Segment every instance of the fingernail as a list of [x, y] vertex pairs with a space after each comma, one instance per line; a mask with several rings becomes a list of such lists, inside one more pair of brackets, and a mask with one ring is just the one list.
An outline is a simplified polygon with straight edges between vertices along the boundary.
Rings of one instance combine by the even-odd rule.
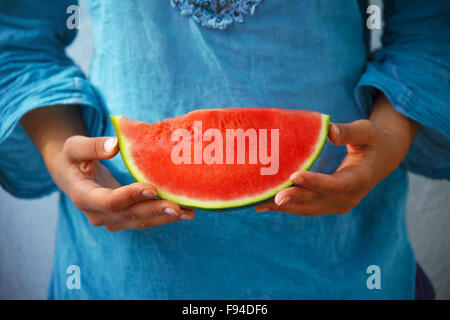
[[297, 179], [298, 176], [299, 178], [299, 172], [296, 172], [292, 174], [289, 179], [292, 181], [293, 180]]
[[143, 197], [150, 198], [155, 197], [156, 195], [153, 191], [145, 190], [144, 189], [141, 193]]
[[171, 208], [168, 207], [164, 209], [164, 212], [169, 215], [175, 216], [179, 216], [177, 212]]
[[332, 124], [333, 129], [336, 135], [339, 135], [340, 131], [338, 126], [334, 124]]
[[193, 218], [191, 216], [184, 214], [183, 213], [180, 217], [181, 220], [193, 220]]
[[282, 205], [287, 203], [289, 202], [291, 197], [289, 196], [287, 196], [283, 198], [278, 202], [277, 203], [278, 206], [282, 206]]
[[107, 139], [104, 144], [104, 150], [109, 153], [110, 152], [114, 149], [117, 143], [117, 138], [109, 138], [111, 139]]
[[290, 177], [289, 180], [295, 182], [297, 184], [301, 184], [304, 180], [304, 178], [302, 177], [300, 172], [295, 172], [297, 173], [293, 173]]

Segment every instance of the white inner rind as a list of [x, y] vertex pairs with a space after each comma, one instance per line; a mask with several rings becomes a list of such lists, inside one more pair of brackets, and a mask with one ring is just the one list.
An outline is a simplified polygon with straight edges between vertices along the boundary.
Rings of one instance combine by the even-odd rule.
[[[182, 206], [206, 209], [224, 209], [244, 206], [260, 202], [275, 196], [278, 192], [294, 184], [288, 180], [273, 188], [272, 188], [261, 194], [245, 197], [234, 200], [201, 200], [173, 194], [157, 186], [158, 197], [167, 200], [172, 201]], [[131, 160], [133, 155], [127, 146], [128, 144], [126, 138], [121, 135], [119, 127], [121, 116], [110, 116], [118, 138], [120, 150], [123, 160], [128, 169], [134, 178], [138, 181], [152, 184], [139, 169]], [[322, 129], [313, 152], [309, 158], [302, 164], [298, 171], [304, 171], [310, 169], [313, 164], [316, 160], [324, 147], [328, 135], [329, 125], [329, 116], [322, 114]]]

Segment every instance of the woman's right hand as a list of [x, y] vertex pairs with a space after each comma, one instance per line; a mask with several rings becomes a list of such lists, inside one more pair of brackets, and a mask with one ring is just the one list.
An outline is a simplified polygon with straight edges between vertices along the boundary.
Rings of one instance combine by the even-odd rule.
[[55, 183], [72, 201], [76, 207], [84, 213], [91, 224], [95, 226], [103, 226], [110, 231], [116, 231], [126, 229], [144, 229], [179, 221], [194, 219], [194, 211], [181, 209], [178, 205], [172, 202], [158, 199], [154, 199], [157, 191], [153, 185], [139, 182], [123, 186], [115, 179], [111, 173], [99, 160], [109, 159], [115, 156], [119, 151], [117, 139], [113, 137], [103, 137], [91, 138], [84, 136], [85, 131], [77, 106], [53, 106], [32, 110], [21, 119], [21, 124], [40, 152]]
[[124, 186], [119, 183], [105, 166], [101, 164], [99, 160], [109, 159], [115, 156], [119, 151], [117, 139], [112, 137], [104, 137], [92, 138], [78, 135], [68, 138], [65, 142], [60, 156], [53, 170], [56, 174], [54, 176], [55, 181], [60, 187], [71, 199], [76, 207], [85, 213], [90, 223], [96, 226], [103, 226], [110, 231], [116, 231], [126, 229], [145, 229], [182, 220], [192, 220], [195, 212], [181, 209], [177, 204], [165, 200], [153, 199], [156, 195], [156, 190], [153, 185], [139, 182]]

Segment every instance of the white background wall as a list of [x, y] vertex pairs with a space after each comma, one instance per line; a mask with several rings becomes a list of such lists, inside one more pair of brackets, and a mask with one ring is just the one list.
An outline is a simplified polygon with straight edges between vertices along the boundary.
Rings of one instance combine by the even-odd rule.
[[[54, 194], [37, 200], [23, 200], [14, 198], [0, 188], [0, 299], [45, 299], [47, 287], [52, 266], [57, 214], [57, 207], [58, 195]], [[450, 243], [449, 239], [450, 221], [450, 183], [446, 181], [435, 181], [414, 175], [410, 175], [410, 195], [408, 205], [408, 220], [410, 235], [418, 261], [431, 278], [437, 291], [438, 299], [450, 299]], [[87, 73], [93, 53], [92, 35], [90, 29], [90, 21], [82, 0], [81, 27], [77, 38], [67, 52]]]

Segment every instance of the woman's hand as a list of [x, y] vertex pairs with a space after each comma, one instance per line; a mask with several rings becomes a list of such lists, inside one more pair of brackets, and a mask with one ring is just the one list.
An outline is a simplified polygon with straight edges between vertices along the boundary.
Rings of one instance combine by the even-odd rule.
[[60, 181], [61, 188], [71, 199], [76, 207], [85, 213], [90, 223], [96, 226], [103, 226], [110, 231], [116, 231], [124, 229], [143, 229], [178, 221], [183, 220], [191, 220], [194, 216], [194, 212], [181, 209], [178, 205], [172, 202], [152, 198], [156, 196], [156, 190], [153, 185], [142, 183], [134, 183], [122, 187], [105, 166], [99, 163], [99, 159], [108, 159], [114, 157], [118, 152], [117, 139], [104, 137], [98, 138], [90, 138], [83, 136], [71, 136], [65, 143], [58, 163], [57, 175], [65, 175], [54, 180]]
[[22, 119], [21, 123], [40, 151], [54, 181], [63, 192], [70, 197], [76, 207], [85, 213], [90, 223], [96, 226], [103, 226], [110, 231], [116, 231], [126, 229], [143, 229], [178, 221], [194, 219], [194, 211], [181, 209], [176, 203], [152, 198], [156, 196], [156, 191], [153, 185], [142, 183], [134, 183], [122, 187], [105, 166], [101, 164], [99, 160], [112, 158], [119, 152], [117, 138], [109, 137], [89, 138], [79, 134], [84, 134], [84, 127], [80, 125], [81, 119], [76, 107], [48, 107], [31, 111]]
[[256, 212], [269, 211], [278, 211], [309, 216], [314, 216], [326, 214], [340, 214], [347, 213], [361, 201], [372, 189], [379, 182], [388, 176], [403, 160], [418, 128], [418, 124], [396, 112], [384, 94], [379, 94], [369, 120], [360, 120], [347, 124], [331, 124], [328, 138], [334, 145], [347, 145], [348, 154], [335, 172], [330, 175], [305, 171], [295, 173], [290, 177], [295, 186], [280, 191], [274, 199], [255, 208]]

